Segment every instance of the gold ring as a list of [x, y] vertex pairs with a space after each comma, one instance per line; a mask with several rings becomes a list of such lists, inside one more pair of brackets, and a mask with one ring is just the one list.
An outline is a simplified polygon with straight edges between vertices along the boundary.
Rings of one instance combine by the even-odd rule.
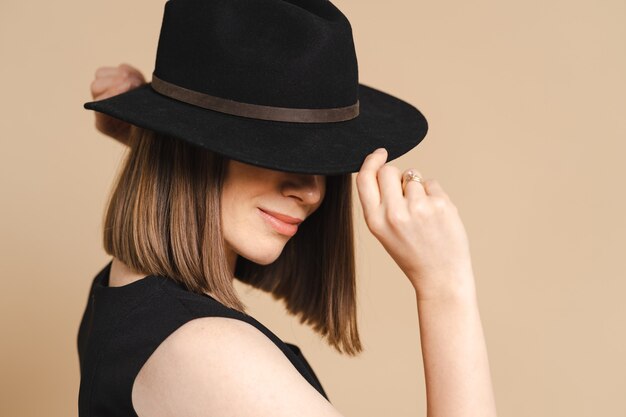
[[422, 178], [416, 174], [415, 174], [411, 171], [409, 171], [403, 176], [402, 187], [403, 192], [404, 192], [406, 185], [409, 181], [415, 181], [423, 184]]

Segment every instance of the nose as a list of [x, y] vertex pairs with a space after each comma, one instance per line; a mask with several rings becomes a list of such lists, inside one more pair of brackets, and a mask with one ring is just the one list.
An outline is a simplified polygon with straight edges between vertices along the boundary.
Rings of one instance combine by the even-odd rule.
[[325, 191], [325, 176], [321, 175], [301, 174], [293, 174], [287, 178], [282, 188], [282, 191], [285, 196], [292, 196], [297, 198], [307, 205], [316, 205], [322, 202]]

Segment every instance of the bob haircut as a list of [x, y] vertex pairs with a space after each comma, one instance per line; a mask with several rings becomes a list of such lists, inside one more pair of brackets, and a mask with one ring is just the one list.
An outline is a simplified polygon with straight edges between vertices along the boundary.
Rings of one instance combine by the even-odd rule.
[[[221, 220], [221, 191], [228, 158], [209, 150], [132, 124], [127, 144], [129, 148], [110, 194], [103, 222], [103, 243], [106, 253], [117, 258], [138, 273], [170, 277], [194, 293], [210, 292], [222, 304], [246, 314], [246, 307], [237, 295], [226, 257]], [[327, 343], [339, 352], [354, 356], [362, 350], [357, 327], [355, 265], [352, 208], [352, 186], [350, 174], [326, 175], [326, 193], [321, 205], [300, 225], [298, 233], [288, 241], [279, 257], [269, 265], [260, 265], [238, 255], [234, 276], [239, 281], [271, 294], [275, 300], [284, 300], [287, 310], [327, 339]]]

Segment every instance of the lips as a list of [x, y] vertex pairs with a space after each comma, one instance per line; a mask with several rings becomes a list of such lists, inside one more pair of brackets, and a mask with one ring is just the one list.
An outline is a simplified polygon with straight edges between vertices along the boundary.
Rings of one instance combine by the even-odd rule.
[[[259, 208], [258, 211], [268, 225], [272, 227], [275, 231], [283, 235], [290, 236], [294, 236], [298, 229], [298, 224], [301, 220], [288, 216], [286, 216], [290, 221], [297, 221], [297, 223], [291, 223], [284, 221], [280, 219], [270, 212], [267, 212]], [[284, 217], [285, 216], [277, 212], [276, 216], [280, 215]]]
[[303, 220], [301, 219], [289, 216], [288, 215], [263, 209], [260, 208], [260, 210], [286, 223], [297, 225], [301, 223], [302, 223]]

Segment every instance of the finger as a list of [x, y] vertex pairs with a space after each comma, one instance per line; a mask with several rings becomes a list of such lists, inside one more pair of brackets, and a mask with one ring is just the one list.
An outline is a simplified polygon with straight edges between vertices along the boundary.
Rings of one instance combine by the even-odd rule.
[[130, 89], [138, 87], [145, 83], [145, 79], [144, 81], [143, 78], [136, 76], [131, 76], [129, 79], [131, 85]]
[[356, 177], [356, 181], [359, 197], [364, 210], [364, 214], [366, 217], [379, 207], [381, 199], [377, 178], [377, 172], [382, 165], [386, 162], [387, 156], [387, 151], [383, 149], [378, 152], [373, 152], [367, 155]]
[[104, 67], [100, 67], [96, 70], [95, 75], [96, 78], [109, 76], [118, 74], [118, 70], [117, 67], [103, 66]]
[[114, 77], [107, 76], [103, 78], [97, 79], [92, 82], [91, 87], [92, 96], [98, 96], [102, 94], [107, 90], [119, 86], [125, 85], [127, 90], [129, 90], [138, 87], [143, 84], [141, 80], [137, 76], [123, 78], [118, 76]]
[[130, 80], [131, 84], [131, 88], [137, 87], [145, 83], [145, 80], [142, 74], [137, 71], [131, 72], [126, 70], [119, 70], [117, 76], [113, 77], [120, 82], [127, 80]]
[[105, 77], [103, 78], [99, 78], [92, 81], [90, 88], [93, 96], [101, 94], [108, 89], [119, 83], [118, 79], [111, 77]]
[[130, 79], [134, 80], [137, 85], [141, 84], [146, 82], [142, 74], [138, 72], [129, 72], [125, 70], [117, 69], [112, 72], [102, 73], [102, 75], [97, 76], [96, 79], [108, 79], [119, 80]]
[[130, 81], [127, 80], [108, 89], [98, 96], [94, 97], [95, 100], [101, 100], [107, 98], [124, 93], [130, 89], [131, 85]]
[[444, 191], [442, 187], [437, 180], [433, 179], [426, 179], [425, 181], [424, 179], [424, 184], [425, 190], [428, 195], [437, 196], [443, 197], [449, 199], [449, 198], [448, 194]]
[[145, 81], [145, 80], [142, 74], [138, 72], [131, 72], [117, 68], [114, 68], [113, 71], [103, 71], [97, 74], [95, 79], [99, 80], [100, 79], [111, 79], [116, 80], [131, 79], [136, 80], [136, 84], [140, 84]]
[[401, 184], [401, 171], [396, 166], [390, 165], [385, 165], [379, 169], [377, 178], [380, 189], [382, 204], [388, 207], [393, 207], [400, 202], [402, 202], [403, 198]]
[[[404, 196], [409, 204], [414, 203], [426, 197], [426, 192], [424, 186], [420, 182], [413, 180], [408, 181], [404, 179]], [[403, 172], [402, 177], [403, 179], [407, 174], [411, 173], [415, 174], [422, 178], [422, 176], [420, 172], [413, 168], [412, 169], [408, 169]]]
[[132, 78], [136, 78], [138, 80], [142, 83], [146, 82], [144, 77], [142, 73], [136, 68], [126, 63], [121, 63], [118, 67], [125, 73], [132, 77]]

